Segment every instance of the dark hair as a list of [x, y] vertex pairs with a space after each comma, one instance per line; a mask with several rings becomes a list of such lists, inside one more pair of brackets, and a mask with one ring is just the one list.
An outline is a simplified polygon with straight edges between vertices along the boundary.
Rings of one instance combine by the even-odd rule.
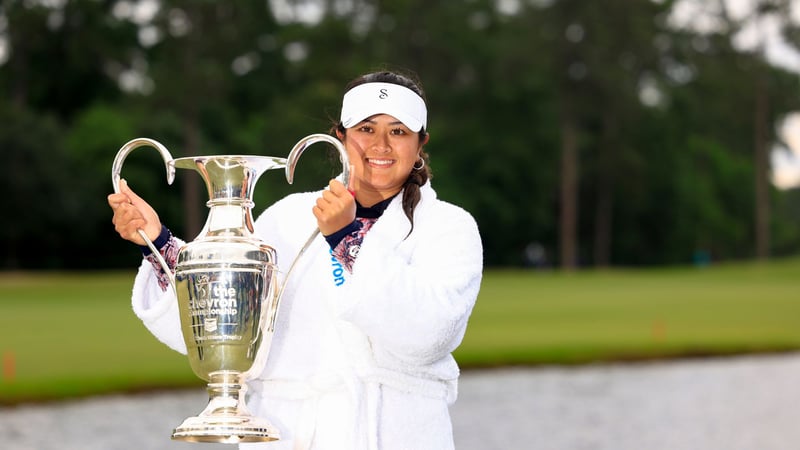
[[[413, 231], [414, 223], [413, 217], [415, 208], [421, 198], [420, 189], [432, 176], [427, 154], [422, 147], [420, 151], [420, 157], [424, 163], [422, 168], [418, 169], [414, 168], [410, 173], [404, 184], [403, 189], [402, 207], [411, 224], [411, 231]], [[418, 94], [426, 102], [425, 95], [420, 83], [411, 76], [388, 71], [379, 71], [360, 76], [348, 83], [345, 89], [345, 93], [359, 85], [372, 82], [380, 82], [396, 84], [407, 88]], [[336, 131], [346, 135], [346, 129], [340, 120], [331, 131], [335, 135]], [[424, 127], [419, 130], [419, 142], [423, 143], [427, 136], [427, 132]]]

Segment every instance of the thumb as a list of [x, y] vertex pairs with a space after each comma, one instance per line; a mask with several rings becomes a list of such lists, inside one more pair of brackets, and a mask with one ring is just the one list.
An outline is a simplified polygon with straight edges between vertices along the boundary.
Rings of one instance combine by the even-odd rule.
[[349, 167], [349, 178], [347, 188], [347, 189], [355, 198], [356, 188], [356, 178], [354, 172], [354, 165], [351, 164]]
[[125, 179], [121, 179], [119, 185], [120, 189], [120, 193], [125, 194], [133, 204], [139, 204], [144, 201], [129, 187], [127, 182]]

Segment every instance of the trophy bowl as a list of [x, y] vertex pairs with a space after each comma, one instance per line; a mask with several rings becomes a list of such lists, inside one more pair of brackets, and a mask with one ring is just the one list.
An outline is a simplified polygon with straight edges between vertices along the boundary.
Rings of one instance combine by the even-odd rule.
[[274, 250], [268, 246], [244, 241], [236, 242], [228, 239], [222, 247], [213, 239], [209, 241], [194, 241], [186, 245], [179, 253], [175, 276], [182, 330], [187, 347], [187, 354], [193, 373], [208, 382], [209, 403], [198, 416], [188, 418], [173, 431], [172, 439], [196, 442], [261, 442], [279, 439], [279, 432], [266, 419], [255, 417], [247, 410], [245, 403], [246, 381], [252, 369], [263, 364], [258, 355], [267, 355], [271, 334], [265, 333], [263, 325], [277, 307], [278, 292]]

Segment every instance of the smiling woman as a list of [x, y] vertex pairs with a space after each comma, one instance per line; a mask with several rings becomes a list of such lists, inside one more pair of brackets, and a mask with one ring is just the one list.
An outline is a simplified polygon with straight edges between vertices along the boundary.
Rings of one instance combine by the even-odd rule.
[[[280, 426], [280, 441], [270, 444], [272, 449], [385, 449], [447, 450], [454, 447], [448, 406], [455, 401], [459, 370], [452, 353], [461, 343], [482, 280], [482, 245], [476, 222], [467, 211], [438, 199], [430, 181], [430, 169], [423, 147], [428, 143], [427, 108], [422, 87], [408, 75], [383, 71], [359, 76], [345, 87], [340, 121], [330, 130], [343, 142], [351, 167], [348, 185], [334, 178], [320, 191], [289, 195], [268, 208], [254, 223], [254, 232], [285, 258], [278, 258], [278, 272], [287, 273], [299, 248], [305, 249], [294, 273], [283, 285], [280, 311], [266, 364], [252, 369], [253, 379], [248, 378], [249, 407], [254, 414]], [[142, 245], [138, 230], [142, 228], [171, 267], [164, 269], [147, 247], [133, 290], [133, 309], [155, 336], [174, 349], [184, 353], [195, 343], [182, 337], [174, 291], [167, 288], [168, 271], [173, 271], [180, 242], [160, 221], [151, 207], [122, 182], [121, 191], [108, 197], [117, 231], [123, 238]], [[308, 231], [317, 227], [322, 234], [308, 242]]]
[[352, 126], [351, 130], [337, 132], [338, 137], [346, 144], [351, 163], [354, 163], [356, 201], [365, 206], [372, 206], [399, 193], [414, 168], [423, 169], [425, 162], [421, 155], [422, 147], [428, 140], [428, 136], [418, 137], [422, 124], [413, 131], [401, 121], [387, 114], [376, 114], [365, 118]]

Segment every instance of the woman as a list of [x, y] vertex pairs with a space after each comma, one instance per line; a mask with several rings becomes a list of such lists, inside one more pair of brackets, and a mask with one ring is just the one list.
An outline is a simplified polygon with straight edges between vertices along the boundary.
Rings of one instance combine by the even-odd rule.
[[[430, 171], [423, 146], [428, 142], [426, 106], [421, 88], [408, 77], [387, 71], [360, 76], [346, 87], [340, 121], [333, 130], [346, 148], [352, 166], [350, 187], [334, 179], [323, 191], [289, 195], [262, 212], [254, 228], [281, 255], [296, 255], [315, 226], [322, 233], [301, 258], [283, 293], [281, 309], [269, 356], [259, 378], [250, 382], [248, 405], [254, 414], [268, 418], [281, 432], [281, 441], [263, 444], [241, 444], [242, 448], [287, 449], [450, 449], [454, 447], [448, 407], [455, 399], [459, 370], [451, 353], [460, 343], [479, 289], [482, 270], [482, 247], [475, 220], [466, 211], [438, 199], [429, 182]], [[133, 292], [133, 309], [153, 334], [174, 349], [185, 353], [175, 299], [157, 262], [144, 247], [145, 258], [137, 275]], [[152, 208], [122, 183], [120, 193], [108, 196], [116, 231], [125, 239], [144, 245], [136, 230], [143, 229], [174, 268], [174, 256], [181, 243], [164, 228]], [[280, 270], [285, 273], [292, 256], [282, 258]]]

